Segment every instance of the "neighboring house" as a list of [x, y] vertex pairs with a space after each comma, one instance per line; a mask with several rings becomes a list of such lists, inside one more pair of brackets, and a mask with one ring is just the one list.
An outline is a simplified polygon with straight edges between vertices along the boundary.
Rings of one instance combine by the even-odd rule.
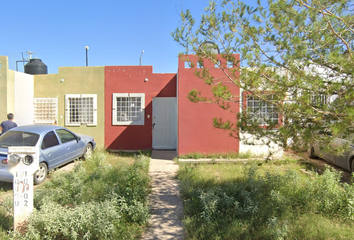
[[[264, 91], [262, 95], [267, 97], [267, 101], [262, 100], [253, 95], [252, 95], [250, 91], [246, 91], [241, 88], [240, 91], [240, 95], [242, 104], [240, 104], [240, 111], [247, 111], [249, 115], [255, 121], [259, 122], [259, 127], [265, 128], [266, 124], [264, 120], [265, 119], [274, 123], [279, 126], [283, 124], [284, 120], [282, 115], [278, 113], [278, 110], [273, 102], [277, 103], [280, 99], [277, 99], [277, 95], [270, 92]], [[263, 155], [267, 156], [271, 152], [273, 157], [279, 157], [283, 155], [283, 148], [268, 138], [264, 137], [259, 139], [257, 139], [252, 135], [248, 133], [242, 132], [240, 134], [240, 153], [244, 153], [251, 152], [255, 155]], [[241, 74], [247, 74], [253, 71], [252, 68], [245, 67], [241, 69]], [[276, 69], [277, 73], [282, 76], [285, 76], [286, 72], [281, 69]], [[262, 86], [262, 89], [266, 89], [268, 86]], [[268, 130], [271, 131], [277, 131], [276, 129], [274, 130]], [[264, 81], [266, 85], [268, 81]], [[266, 144], [269, 143], [269, 146]]]
[[[34, 123], [53, 124], [66, 127], [75, 132], [86, 134], [94, 137], [98, 145], [112, 151], [129, 150], [176, 149], [179, 155], [183, 155], [191, 153], [220, 153], [253, 151], [251, 146], [243, 144], [237, 139], [229, 136], [229, 132], [213, 127], [213, 118], [221, 117], [225, 120], [237, 121], [236, 114], [242, 109], [242, 105], [235, 102], [232, 106], [236, 112], [231, 113], [214, 104], [204, 103], [194, 103], [189, 101], [188, 95], [191, 90], [197, 89], [207, 96], [212, 94], [209, 85], [205, 84], [203, 80], [195, 76], [195, 69], [189, 67], [185, 57], [197, 67], [204, 67], [209, 69], [211, 74], [216, 78], [222, 80], [225, 76], [221, 69], [216, 66], [210, 61], [206, 60], [200, 66], [195, 55], [190, 55], [178, 58], [178, 73], [153, 73], [153, 66], [113, 66], [91, 67], [60, 67], [57, 74], [46, 74], [32, 75], [16, 72], [8, 69], [8, 58], [0, 55], [0, 100], [4, 105], [0, 110], [0, 117], [5, 119], [8, 112], [14, 112], [16, 122], [20, 125]], [[235, 96], [242, 96], [239, 87], [233, 84], [229, 84], [230, 89]], [[218, 54], [221, 64], [228, 65]], [[239, 58], [239, 54], [235, 54], [234, 58]], [[259, 150], [259, 145], [254, 147]]]
[[94, 137], [97, 144], [103, 147], [104, 141], [105, 100], [104, 91], [104, 67], [60, 67], [57, 74], [46, 74], [34, 75], [34, 95], [33, 104], [34, 108], [33, 117], [33, 123], [52, 124], [66, 127], [74, 132], [89, 135]]
[[[264, 127], [264, 122], [261, 120], [265, 118], [279, 125], [279, 126], [283, 124], [283, 116], [278, 113], [277, 107], [270, 102], [274, 101], [274, 102], [278, 101], [276, 95], [269, 93], [267, 95], [268, 101], [262, 100], [254, 96], [248, 92], [241, 89], [241, 102], [240, 111], [246, 111], [256, 120], [260, 122], [260, 127]], [[279, 157], [283, 155], [283, 148], [277, 144], [271, 141], [269, 147], [265, 144], [270, 141], [268, 138], [264, 137], [260, 139], [255, 139], [252, 135], [247, 133], [241, 132], [239, 137], [241, 138], [239, 147], [240, 149], [239, 153], [244, 153], [251, 152], [255, 155], [266, 156], [271, 152], [274, 157]], [[275, 130], [268, 130], [271, 131], [277, 131]]]

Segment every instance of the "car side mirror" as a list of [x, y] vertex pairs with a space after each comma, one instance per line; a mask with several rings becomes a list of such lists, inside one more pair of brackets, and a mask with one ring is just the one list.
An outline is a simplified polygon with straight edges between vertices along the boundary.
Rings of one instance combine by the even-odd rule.
[[77, 142], [79, 142], [81, 139], [81, 137], [79, 136], [76, 137]]

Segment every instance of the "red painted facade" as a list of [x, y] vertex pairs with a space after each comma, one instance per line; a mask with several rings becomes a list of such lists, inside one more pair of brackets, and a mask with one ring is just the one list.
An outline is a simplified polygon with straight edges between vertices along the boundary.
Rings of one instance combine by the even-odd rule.
[[[239, 140], [229, 136], [229, 132], [219, 129], [213, 128], [213, 119], [216, 117], [225, 120], [231, 120], [234, 124], [236, 121], [236, 115], [240, 108], [239, 103], [232, 104], [232, 108], [236, 113], [230, 113], [229, 111], [221, 109], [218, 105], [209, 103], [192, 103], [187, 97], [191, 90], [196, 89], [201, 92], [203, 96], [212, 96], [211, 87], [195, 75], [195, 68], [185, 68], [185, 57], [197, 68], [197, 59], [195, 55], [190, 55], [183, 57], [179, 57], [178, 70], [178, 154], [183, 155], [191, 153], [216, 153], [239, 152]], [[217, 79], [226, 81], [225, 75], [220, 68], [216, 68], [212, 62], [204, 60], [203, 64], [204, 68], [208, 68], [210, 73]], [[234, 96], [240, 96], [240, 88], [234, 84], [229, 84], [228, 86]], [[226, 65], [226, 61], [219, 56], [220, 61]], [[239, 55], [234, 55], [236, 59], [239, 59]]]
[[[229, 137], [229, 132], [219, 129], [213, 128], [213, 120], [216, 116], [236, 123], [236, 115], [240, 109], [239, 103], [234, 103], [232, 106], [234, 113], [221, 109], [217, 104], [203, 103], [193, 103], [188, 99], [188, 95], [191, 90], [196, 89], [202, 92], [202, 95], [212, 96], [211, 87], [195, 75], [195, 68], [186, 68], [184, 58], [180, 56], [178, 64], [178, 75], [174, 74], [156, 74], [152, 72], [152, 66], [105, 66], [105, 148], [111, 150], [143, 150], [152, 149], [152, 98], [158, 97], [177, 97], [178, 104], [177, 131], [177, 150], [179, 155], [183, 155], [191, 153], [212, 153], [239, 152], [239, 142], [236, 138]], [[145, 120], [144, 125], [113, 125], [112, 120], [112, 99], [114, 93], [145, 93]], [[220, 68], [216, 68], [213, 63], [204, 60], [203, 66], [209, 69], [209, 71], [216, 79], [225, 80], [225, 75]], [[240, 88], [233, 84], [228, 85], [234, 96], [240, 96]], [[197, 66], [197, 60], [195, 55], [188, 55], [187, 58]], [[222, 64], [227, 64], [220, 57]], [[239, 54], [234, 56], [238, 58]]]
[[[106, 66], [105, 69], [105, 148], [111, 150], [143, 150], [152, 149], [152, 101], [153, 97], [176, 97], [176, 74], [159, 74], [153, 73], [152, 66]], [[145, 121], [144, 125], [112, 125], [112, 103], [113, 93], [145, 93]], [[144, 80], [148, 78], [148, 82]]]

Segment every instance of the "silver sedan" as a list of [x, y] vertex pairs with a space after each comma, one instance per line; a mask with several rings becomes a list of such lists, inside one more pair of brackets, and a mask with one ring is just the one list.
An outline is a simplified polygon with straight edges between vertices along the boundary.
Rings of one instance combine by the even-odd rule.
[[[353, 142], [347, 139], [354, 139], [354, 134], [346, 134], [342, 136], [335, 138], [331, 141], [327, 142], [316, 141], [313, 145], [308, 148], [307, 152], [308, 158], [314, 158], [319, 157], [333, 164], [343, 168], [349, 171], [354, 172], [354, 147]], [[326, 132], [321, 132], [321, 134], [331, 134]]]

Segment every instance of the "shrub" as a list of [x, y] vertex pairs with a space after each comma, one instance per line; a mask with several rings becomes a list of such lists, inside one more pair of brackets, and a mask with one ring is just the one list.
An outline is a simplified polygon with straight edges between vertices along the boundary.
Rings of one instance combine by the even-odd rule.
[[[106, 161], [106, 154], [101, 151], [95, 151], [92, 157], [83, 162], [79, 162], [71, 172], [53, 172], [50, 181], [46, 181], [40, 188], [36, 189], [34, 196], [34, 210], [23, 232], [11, 232], [9, 239], [109, 239], [135, 239], [139, 237], [149, 218], [149, 209], [147, 205], [147, 198], [150, 191], [148, 174], [149, 158], [144, 156], [137, 156], [133, 164], [122, 162], [110, 165]], [[0, 219], [5, 207], [4, 203], [0, 208]], [[10, 225], [6, 226], [2, 222], [2, 229], [10, 229]]]
[[[233, 169], [235, 173], [244, 173], [242, 178], [237, 177], [233, 179], [225, 178], [221, 168], [214, 165], [181, 165], [179, 176], [181, 183], [181, 195], [184, 201], [184, 221], [189, 239], [303, 239], [313, 227], [310, 239], [351, 239], [353, 234], [354, 186], [340, 182], [340, 174], [331, 168], [327, 168], [322, 175], [315, 173], [310, 176], [302, 174], [292, 163], [285, 163], [281, 166], [273, 164], [258, 165], [254, 162], [245, 165], [237, 164], [228, 164], [228, 170]], [[214, 176], [205, 176], [204, 172], [211, 173], [207, 168], [215, 168]], [[324, 228], [328, 233], [323, 233]], [[305, 220], [307, 225], [303, 226]], [[315, 216], [319, 216], [317, 221]]]
[[34, 211], [30, 219], [26, 233], [22, 236], [18, 233], [13, 234], [15, 239], [113, 239], [115, 232], [115, 224], [120, 221], [121, 216], [118, 209], [119, 206], [117, 201], [113, 199], [102, 202], [92, 202], [78, 205], [72, 208], [67, 206], [63, 206], [53, 201], [45, 201], [39, 210]]

